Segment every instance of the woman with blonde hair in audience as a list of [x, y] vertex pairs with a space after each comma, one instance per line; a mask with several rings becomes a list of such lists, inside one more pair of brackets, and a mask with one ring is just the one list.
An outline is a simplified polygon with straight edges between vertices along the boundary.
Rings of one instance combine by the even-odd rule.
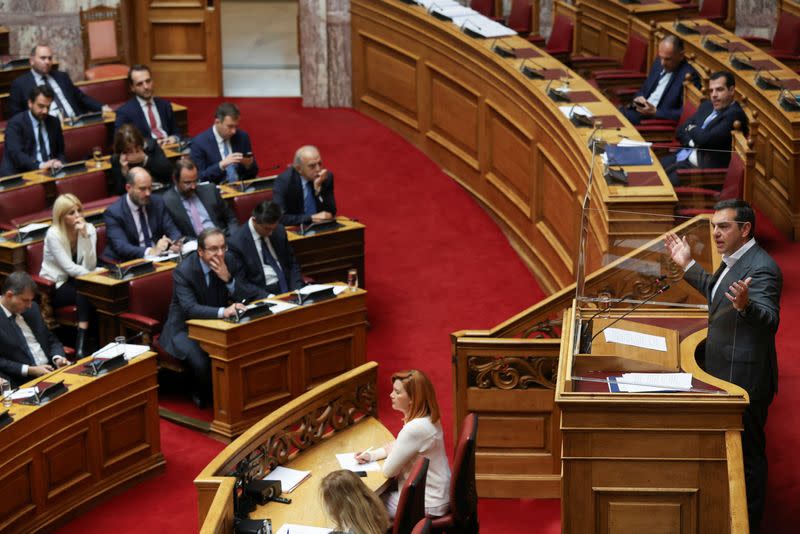
[[139, 166], [145, 168], [153, 178], [153, 183], [157, 182], [167, 186], [172, 184], [172, 164], [166, 156], [156, 140], [151, 138], [145, 139], [137, 128], [131, 124], [124, 124], [115, 132], [113, 144], [113, 154], [111, 158], [111, 174], [114, 192], [120, 195], [125, 193], [126, 176], [131, 168]]
[[39, 275], [55, 284], [52, 304], [53, 308], [72, 305], [77, 305], [78, 327], [76, 339], [76, 357], [84, 356], [91, 305], [86, 296], [76, 292], [75, 278], [88, 273], [95, 269], [97, 264], [96, 245], [97, 237], [95, 227], [84, 219], [82, 203], [75, 195], [68, 193], [57, 197], [53, 205], [52, 223], [47, 231], [44, 242], [42, 266]]
[[350, 534], [384, 534], [389, 526], [389, 521], [385, 507], [378, 497], [366, 486], [356, 474], [348, 470], [338, 470], [330, 473], [323, 478], [320, 488], [321, 497], [325, 514], [332, 520], [337, 531], [346, 532]]
[[430, 460], [425, 491], [425, 502], [426, 514], [435, 517], [445, 515], [449, 509], [449, 489], [451, 473], [444, 445], [439, 409], [434, 389], [429, 379], [422, 371], [416, 370], [397, 372], [391, 377], [392, 389], [390, 396], [393, 409], [402, 412], [404, 424], [395, 441], [387, 444], [378, 449], [364, 451], [356, 454], [356, 460], [362, 463], [386, 458], [382, 471], [386, 477], [397, 477], [398, 490], [384, 494], [383, 499], [391, 518], [395, 517], [399, 496], [399, 488], [402, 488], [417, 457], [424, 456]]

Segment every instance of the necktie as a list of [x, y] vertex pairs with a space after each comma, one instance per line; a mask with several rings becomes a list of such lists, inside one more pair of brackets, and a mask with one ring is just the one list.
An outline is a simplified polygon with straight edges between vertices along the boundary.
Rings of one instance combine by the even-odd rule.
[[52, 89], [54, 94], [54, 101], [58, 109], [64, 117], [68, 117], [71, 115], [67, 111], [60, 99], [57, 92], [53, 86], [48, 75], [43, 77], [46, 85]]
[[158, 128], [156, 119], [153, 111], [153, 107], [152, 102], [146, 103], [148, 115], [148, 120], [150, 124], [150, 129], [152, 134], [155, 138], [160, 140], [164, 137], [164, 133]]
[[[676, 157], [676, 161], [679, 162], [686, 160], [691, 154], [694, 149], [688, 148], [683, 148], [677, 153]], [[718, 115], [715, 109], [704, 121], [701, 127], [703, 129]]]
[[45, 142], [43, 134], [44, 121], [38, 121], [37, 126], [37, 133], [40, 152], [41, 162], [46, 162], [50, 160], [49, 150], [47, 145]]
[[190, 216], [195, 233], [198, 235], [202, 232], [204, 228], [200, 214], [196, 203], [200, 201], [197, 196], [193, 195], [188, 201], [190, 209]]
[[[238, 178], [236, 170], [235, 165], [230, 165], [226, 168], [227, 182], [234, 182], [238, 181]], [[224, 158], [231, 154], [226, 140], [223, 144], [223, 152]]]
[[147, 219], [144, 211], [144, 207], [140, 206], [138, 210], [139, 214], [139, 220], [142, 233], [143, 234], [145, 247], [152, 247], [153, 243], [151, 234], [147, 223]]
[[303, 187], [304, 191], [304, 215], [312, 215], [317, 213], [316, 203], [314, 199], [313, 192], [313, 186], [311, 182], [302, 178]]
[[20, 327], [17, 322], [22, 317], [18, 314], [13, 314], [9, 319], [11, 323], [12, 327], [16, 334], [18, 338], [20, 346], [24, 349], [28, 357], [31, 364], [36, 365], [35, 359], [33, 357], [29, 347], [26, 339]]
[[262, 255], [264, 262], [274, 270], [278, 278], [278, 284], [281, 293], [288, 291], [288, 285], [284, 273], [279, 264], [270, 252], [266, 238], [262, 240]]

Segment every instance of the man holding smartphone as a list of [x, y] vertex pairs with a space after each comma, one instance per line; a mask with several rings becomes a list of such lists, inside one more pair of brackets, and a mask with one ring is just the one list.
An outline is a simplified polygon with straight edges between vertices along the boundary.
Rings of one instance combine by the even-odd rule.
[[214, 124], [194, 138], [191, 147], [191, 157], [200, 171], [200, 181], [210, 181], [215, 183], [234, 182], [241, 180], [255, 178], [258, 173], [258, 166], [254, 157], [249, 135], [239, 128], [240, 113], [238, 107], [231, 103], [223, 103], [216, 109]]
[[634, 98], [630, 107], [621, 108], [621, 111], [632, 124], [637, 125], [644, 119], [667, 119], [677, 121], [681, 114], [683, 106], [683, 82], [687, 74], [691, 76], [692, 82], [696, 87], [700, 87], [699, 76], [693, 67], [685, 59], [683, 40], [675, 36], [669, 35], [658, 44], [658, 54], [645, 82]]

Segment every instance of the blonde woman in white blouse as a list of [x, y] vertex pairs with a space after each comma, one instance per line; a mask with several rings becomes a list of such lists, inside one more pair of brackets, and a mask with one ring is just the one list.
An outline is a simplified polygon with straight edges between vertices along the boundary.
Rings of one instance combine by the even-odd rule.
[[398, 489], [383, 496], [390, 518], [394, 518], [399, 498], [399, 491], [403, 486], [418, 456], [428, 457], [429, 461], [425, 491], [425, 507], [427, 516], [439, 517], [449, 512], [449, 490], [451, 473], [444, 445], [439, 409], [433, 386], [427, 376], [419, 369], [395, 373], [392, 377], [392, 391], [390, 395], [393, 409], [402, 412], [404, 416], [404, 425], [394, 442], [389, 443], [378, 449], [361, 452], [356, 455], [356, 459], [362, 463], [385, 458], [383, 472], [386, 477], [397, 477]]
[[42, 265], [39, 276], [55, 283], [56, 288], [52, 304], [54, 308], [76, 304], [78, 315], [78, 327], [76, 339], [76, 357], [84, 356], [91, 306], [87, 298], [76, 291], [75, 277], [86, 274], [95, 269], [97, 264], [96, 245], [96, 231], [93, 225], [84, 220], [82, 202], [74, 195], [69, 193], [60, 195], [53, 204], [52, 223], [45, 236]]

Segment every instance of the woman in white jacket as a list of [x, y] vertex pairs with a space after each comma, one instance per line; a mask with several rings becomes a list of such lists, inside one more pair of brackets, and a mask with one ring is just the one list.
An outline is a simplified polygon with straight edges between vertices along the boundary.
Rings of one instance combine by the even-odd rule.
[[378, 449], [365, 451], [357, 454], [356, 459], [362, 463], [385, 458], [383, 470], [384, 476], [397, 478], [398, 489], [383, 496], [390, 518], [395, 517], [400, 492], [418, 456], [428, 457], [429, 461], [425, 491], [425, 504], [426, 514], [435, 517], [445, 515], [449, 510], [449, 490], [451, 473], [444, 445], [439, 409], [433, 386], [427, 376], [419, 369], [395, 373], [392, 377], [392, 391], [390, 395], [393, 409], [402, 412], [404, 416], [404, 425], [394, 442], [389, 443]]
[[97, 261], [96, 248], [96, 231], [93, 225], [84, 220], [81, 201], [74, 194], [61, 194], [53, 204], [52, 223], [45, 236], [42, 265], [39, 276], [55, 283], [55, 290], [52, 304], [54, 308], [76, 304], [78, 316], [78, 327], [76, 339], [76, 356], [81, 358], [84, 354], [91, 306], [86, 296], [76, 292], [75, 277], [89, 273], [96, 268]]

